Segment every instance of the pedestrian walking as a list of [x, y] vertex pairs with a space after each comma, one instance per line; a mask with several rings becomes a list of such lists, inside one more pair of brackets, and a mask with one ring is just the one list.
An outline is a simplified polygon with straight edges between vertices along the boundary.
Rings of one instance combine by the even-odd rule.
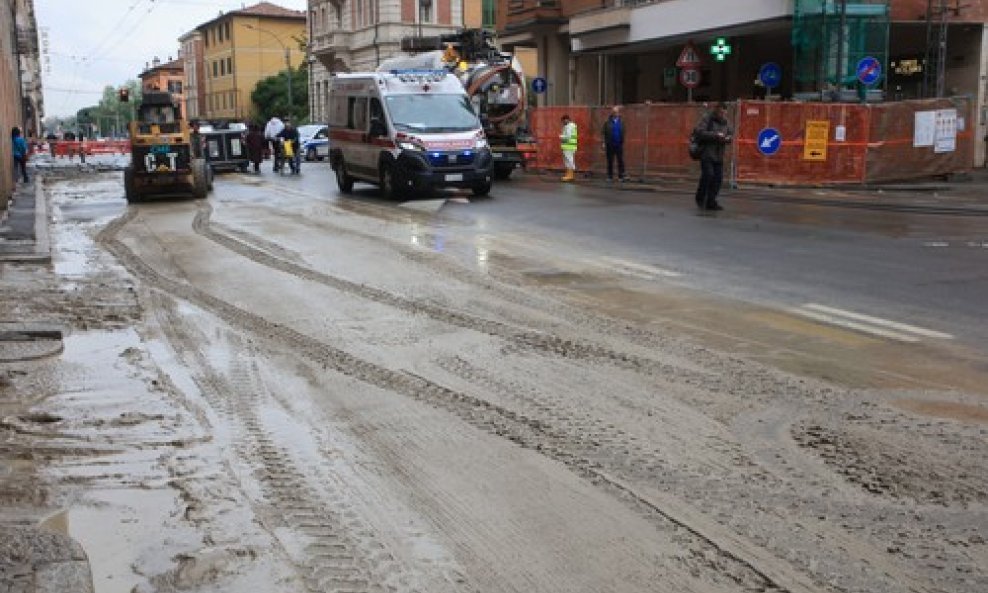
[[298, 130], [295, 128], [290, 119], [286, 118], [284, 123], [284, 127], [277, 137], [283, 141], [282, 152], [290, 168], [291, 173], [295, 174], [299, 174], [300, 170], [300, 139]]
[[733, 134], [726, 117], [727, 103], [720, 102], [709, 112], [703, 116], [694, 129], [693, 133], [701, 147], [700, 163], [701, 167], [701, 174], [695, 197], [696, 205], [702, 210], [716, 211], [723, 210], [717, 199], [723, 180], [723, 169], [726, 146], [732, 142]]
[[575, 157], [578, 145], [578, 132], [576, 124], [571, 119], [568, 115], [563, 115], [561, 119], [563, 126], [560, 136], [561, 148], [564, 161], [565, 172], [562, 181], [573, 181], [575, 178], [575, 172], [576, 168]]
[[253, 123], [249, 125], [247, 134], [245, 140], [249, 160], [253, 163], [253, 168], [255, 173], [259, 173], [260, 169], [260, 164], [263, 159], [264, 148], [267, 142], [259, 125]]
[[607, 173], [608, 181], [614, 181], [614, 161], [617, 161], [618, 176], [621, 182], [626, 181], [625, 168], [623, 149], [625, 138], [625, 128], [621, 113], [621, 106], [615, 105], [603, 126], [602, 134], [607, 163]]
[[276, 116], [272, 116], [265, 126], [264, 133], [265, 139], [270, 143], [271, 153], [273, 160], [273, 171], [277, 172], [280, 168], [281, 154], [281, 143], [278, 136], [283, 130], [285, 126], [281, 119]]
[[28, 146], [26, 141], [22, 134], [21, 129], [15, 126], [11, 132], [14, 162], [15, 164], [15, 175], [19, 169], [24, 183], [28, 183], [29, 179], [26, 165], [28, 157]]

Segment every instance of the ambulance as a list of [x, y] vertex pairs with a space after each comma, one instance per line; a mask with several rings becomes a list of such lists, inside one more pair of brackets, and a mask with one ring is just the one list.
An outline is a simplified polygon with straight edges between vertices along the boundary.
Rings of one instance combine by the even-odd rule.
[[356, 181], [377, 184], [384, 199], [395, 199], [415, 195], [429, 195], [437, 188], [467, 188], [477, 196], [487, 196], [492, 186], [493, 160], [483, 128], [467, 94], [458, 79], [444, 70], [396, 70], [387, 72], [336, 74], [331, 78], [329, 111], [330, 159], [341, 192], [350, 194]]

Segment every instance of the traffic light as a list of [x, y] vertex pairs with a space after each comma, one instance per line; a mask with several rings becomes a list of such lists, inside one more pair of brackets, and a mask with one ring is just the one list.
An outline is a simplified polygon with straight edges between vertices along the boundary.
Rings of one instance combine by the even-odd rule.
[[129, 88], [120, 88], [118, 91], [118, 98], [120, 102], [129, 102]]

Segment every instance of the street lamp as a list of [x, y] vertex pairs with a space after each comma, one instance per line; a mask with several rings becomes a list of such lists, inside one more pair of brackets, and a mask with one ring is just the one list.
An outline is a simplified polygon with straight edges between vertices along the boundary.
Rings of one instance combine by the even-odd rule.
[[246, 23], [243, 25], [247, 28], [271, 35], [284, 50], [287, 73], [288, 105], [289, 111], [293, 111], [292, 84], [292, 71], [290, 57], [290, 48], [284, 44], [276, 34], [266, 29]]

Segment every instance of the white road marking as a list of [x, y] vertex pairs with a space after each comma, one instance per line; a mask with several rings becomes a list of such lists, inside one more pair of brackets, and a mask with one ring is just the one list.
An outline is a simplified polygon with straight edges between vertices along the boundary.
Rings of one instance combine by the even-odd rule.
[[607, 257], [602, 257], [597, 260], [598, 265], [604, 265], [610, 267], [617, 267], [622, 269], [626, 272], [630, 272], [636, 275], [643, 275], [646, 277], [680, 277], [681, 273], [653, 266], [638, 263], [617, 258]]
[[865, 324], [844, 319], [800, 308], [792, 308], [791, 312], [826, 324], [851, 329], [869, 334], [904, 342], [918, 342], [919, 338], [892, 331], [879, 328]]
[[884, 319], [813, 303], [809, 303], [803, 307], [826, 314], [834, 315], [859, 321], [904, 332], [937, 339], [954, 339], [953, 335], [946, 333], [906, 324]]
[[929, 241], [922, 244], [926, 247], [940, 248], [949, 247], [949, 242], [941, 241]]

